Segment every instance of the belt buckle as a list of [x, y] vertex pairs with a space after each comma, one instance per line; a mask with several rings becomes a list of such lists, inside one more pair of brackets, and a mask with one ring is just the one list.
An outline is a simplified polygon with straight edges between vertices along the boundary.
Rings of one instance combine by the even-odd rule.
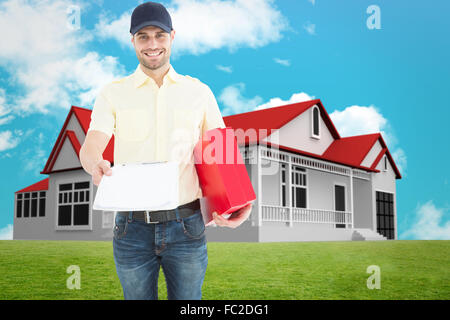
[[151, 221], [150, 216], [150, 211], [146, 210], [144, 210], [145, 214], [145, 222], [148, 224], [156, 224], [160, 222], [158, 221]]

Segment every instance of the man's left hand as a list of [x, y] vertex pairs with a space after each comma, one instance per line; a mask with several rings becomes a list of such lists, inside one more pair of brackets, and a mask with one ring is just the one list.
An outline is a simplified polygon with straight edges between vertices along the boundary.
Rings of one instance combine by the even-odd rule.
[[232, 213], [230, 217], [227, 219], [224, 218], [216, 212], [213, 212], [213, 218], [215, 223], [219, 226], [227, 227], [231, 228], [235, 228], [242, 224], [249, 216], [251, 212], [252, 208], [253, 202], [250, 203], [244, 207]]

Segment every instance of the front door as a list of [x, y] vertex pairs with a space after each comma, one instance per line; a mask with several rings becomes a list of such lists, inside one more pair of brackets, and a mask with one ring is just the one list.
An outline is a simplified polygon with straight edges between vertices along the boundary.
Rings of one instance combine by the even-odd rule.
[[334, 191], [335, 197], [334, 196], [335, 201], [335, 205], [336, 217], [336, 222], [340, 222], [336, 224], [336, 228], [345, 228], [345, 187], [341, 185], [335, 185]]

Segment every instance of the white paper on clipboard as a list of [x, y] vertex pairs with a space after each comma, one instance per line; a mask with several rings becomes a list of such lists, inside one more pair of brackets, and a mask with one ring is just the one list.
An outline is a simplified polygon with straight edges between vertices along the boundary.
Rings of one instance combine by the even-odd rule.
[[143, 163], [134, 163], [117, 165], [111, 168], [112, 172], [111, 176], [103, 175], [97, 190], [93, 206], [95, 210], [125, 211], [138, 210], [168, 210], [177, 208], [179, 200], [179, 166], [178, 162], [172, 161], [165, 162]]

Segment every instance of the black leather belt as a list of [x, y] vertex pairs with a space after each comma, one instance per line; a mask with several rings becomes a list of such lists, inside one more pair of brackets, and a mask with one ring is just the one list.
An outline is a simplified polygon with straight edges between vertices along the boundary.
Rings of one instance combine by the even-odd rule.
[[[147, 223], [160, 223], [178, 219], [174, 208], [170, 210], [146, 211], [131, 211], [133, 220], [145, 221]], [[194, 214], [200, 207], [200, 203], [199, 198], [193, 201], [184, 205], [178, 206], [178, 218], [185, 218], [190, 216]], [[123, 215], [128, 217], [130, 212], [130, 211], [119, 211], [118, 214]]]

